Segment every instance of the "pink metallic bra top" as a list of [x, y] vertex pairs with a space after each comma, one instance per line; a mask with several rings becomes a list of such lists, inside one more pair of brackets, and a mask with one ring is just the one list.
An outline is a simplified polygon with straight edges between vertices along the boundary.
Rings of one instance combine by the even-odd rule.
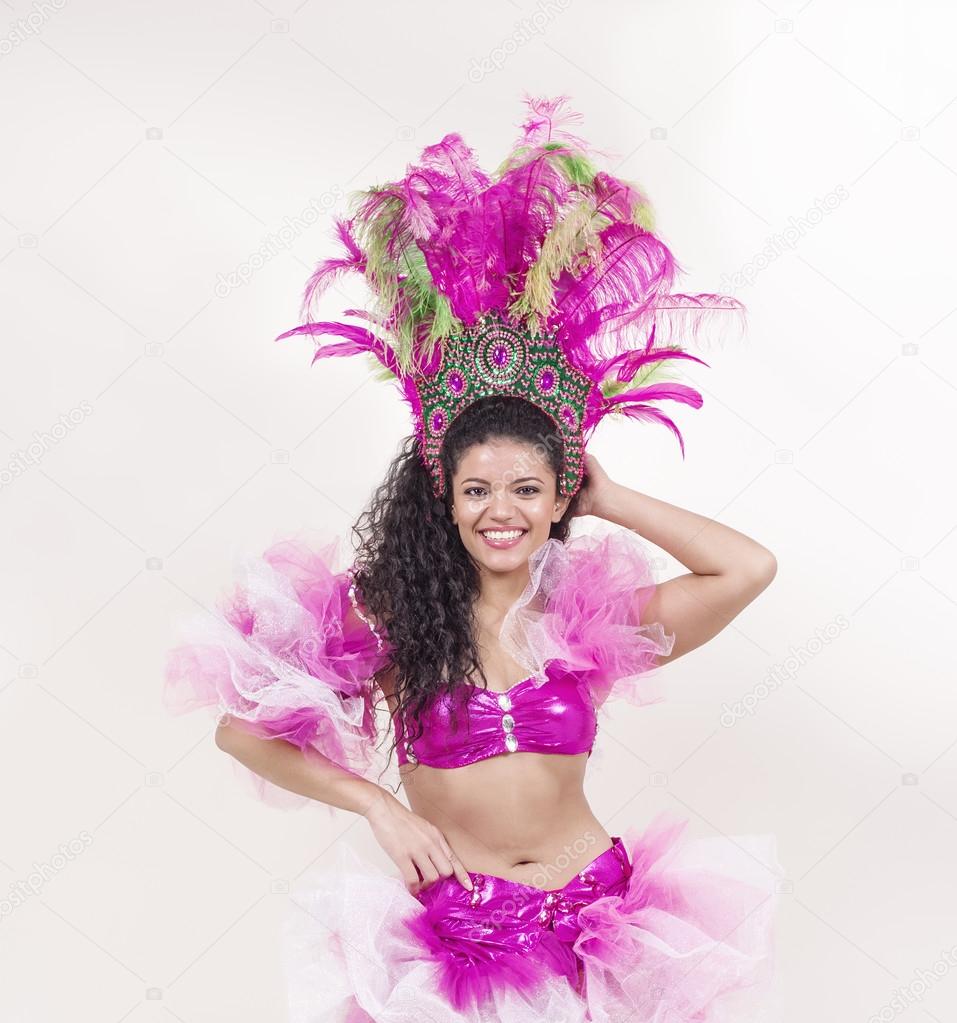
[[[555, 662], [545, 668], [547, 679], [538, 686], [534, 675], [524, 679], [503, 693], [470, 685], [467, 705], [444, 693], [435, 699], [422, 718], [422, 735], [413, 741], [406, 741], [406, 732], [398, 720], [396, 725], [397, 757], [399, 764], [420, 763], [439, 768], [455, 768], [497, 755], [523, 751], [558, 754], [590, 753], [597, 733], [596, 709], [586, 685]], [[457, 713], [455, 731], [451, 726], [451, 712], [454, 705]], [[418, 729], [408, 729], [411, 736]]]

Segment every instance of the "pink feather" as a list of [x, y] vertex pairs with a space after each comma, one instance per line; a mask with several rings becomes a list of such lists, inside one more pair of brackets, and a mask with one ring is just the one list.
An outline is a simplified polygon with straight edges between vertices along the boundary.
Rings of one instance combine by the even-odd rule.
[[367, 329], [348, 324], [333, 322], [319, 321], [300, 325], [277, 336], [274, 340], [280, 340], [296, 335], [305, 335], [316, 336], [331, 335], [343, 337], [347, 339], [344, 343], [318, 346], [313, 357], [313, 363], [320, 358], [352, 355], [369, 351], [394, 373], [398, 373], [398, 366], [394, 355], [388, 347]]
[[[665, 424], [683, 441], [672, 421], [647, 403], [672, 399], [698, 408], [701, 394], [681, 384], [653, 382], [657, 364], [680, 359], [709, 365], [681, 347], [700, 341], [716, 327], [725, 332], [739, 321], [745, 308], [731, 296], [672, 294], [673, 280], [683, 269], [662, 240], [635, 221], [650, 224], [641, 211], [650, 204], [639, 187], [605, 171], [591, 172], [594, 150], [574, 131], [582, 115], [570, 108], [567, 96], [537, 97], [525, 94], [526, 114], [516, 140], [495, 172], [487, 175], [460, 134], [452, 132], [424, 150], [401, 179], [359, 193], [350, 220], [335, 220], [343, 255], [318, 263], [305, 288], [304, 310], [344, 273], [361, 272], [381, 303], [373, 310], [348, 310], [345, 315], [364, 318], [374, 329], [318, 320], [281, 334], [337, 335], [344, 341], [318, 348], [314, 358], [371, 352], [398, 377], [405, 398], [414, 401], [414, 386], [398, 366], [398, 353], [420, 372], [434, 372], [441, 356], [441, 343], [435, 344], [437, 316], [454, 328], [473, 325], [482, 313], [508, 310], [525, 293], [528, 271], [540, 257], [546, 237], [570, 212], [586, 200], [597, 210], [598, 244], [568, 251], [569, 260], [551, 283], [555, 301], [542, 326], [553, 333], [567, 360], [595, 383], [584, 408], [583, 436], [609, 412]], [[602, 389], [612, 384], [631, 386], [628, 391], [605, 398]], [[535, 303], [548, 298], [548, 288], [534, 294]], [[647, 384], [634, 387], [634, 381], [646, 370]]]
[[336, 234], [347, 252], [346, 257], [325, 259], [319, 263], [306, 284], [300, 311], [300, 316], [305, 316], [312, 303], [317, 300], [332, 283], [346, 273], [353, 272], [364, 273], [366, 266], [365, 256], [354, 239], [351, 228], [351, 222], [337, 217], [335, 221]]
[[695, 408], [700, 408], [703, 402], [700, 392], [693, 388], [683, 384], [669, 381], [652, 384], [627, 391], [605, 398], [605, 407], [611, 411], [620, 411], [616, 406], [632, 402], [645, 402], [653, 400], [674, 400], [691, 406]]
[[668, 427], [678, 440], [682, 456], [685, 457], [685, 450], [682, 436], [676, 424], [664, 413], [659, 410], [649, 406], [639, 404], [617, 408], [614, 411], [636, 420], [659, 423]]

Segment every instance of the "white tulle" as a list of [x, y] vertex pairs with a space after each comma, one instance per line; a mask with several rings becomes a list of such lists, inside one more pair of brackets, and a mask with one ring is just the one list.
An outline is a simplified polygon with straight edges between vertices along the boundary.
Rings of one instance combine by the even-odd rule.
[[678, 840], [681, 822], [654, 823], [642, 835], [634, 828], [624, 834], [636, 874], [625, 898], [601, 898], [583, 911], [583, 931], [575, 946], [585, 965], [585, 995], [578, 995], [563, 977], [549, 976], [529, 995], [507, 987], [495, 991], [492, 1001], [456, 1012], [440, 993], [440, 972], [402, 923], [424, 912], [399, 878], [368, 864], [346, 843], [339, 844], [335, 865], [292, 891], [282, 934], [282, 958], [287, 984], [290, 1023], [621, 1023], [779, 1023], [779, 1002], [773, 995], [774, 958], [771, 937], [778, 877], [783, 874], [772, 835], [724, 836]]
[[545, 987], [530, 998], [508, 990], [497, 992], [491, 1004], [456, 1013], [439, 993], [439, 969], [412, 939], [401, 920], [424, 911], [401, 881], [363, 864], [350, 848], [339, 846], [339, 868], [320, 886], [293, 892], [283, 931], [283, 964], [287, 982], [289, 1023], [529, 1023], [533, 1020], [560, 1023], [585, 1023], [582, 1002], [563, 979]]
[[675, 640], [658, 621], [645, 621], [645, 608], [656, 590], [656, 582], [648, 548], [635, 532], [600, 520], [595, 528], [563, 542], [550, 538], [529, 557], [529, 584], [506, 614], [500, 632], [501, 645], [511, 657], [525, 668], [537, 686], [546, 682], [545, 666], [552, 661], [560, 662], [589, 684], [596, 706], [613, 696], [641, 706], [662, 700], [657, 673], [657, 658], [671, 654]]

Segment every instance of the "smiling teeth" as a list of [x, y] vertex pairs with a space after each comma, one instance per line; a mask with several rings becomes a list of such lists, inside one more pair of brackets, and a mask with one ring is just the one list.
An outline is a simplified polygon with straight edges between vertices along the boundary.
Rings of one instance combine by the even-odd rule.
[[487, 530], [482, 533], [488, 538], [498, 540], [507, 540], [517, 538], [523, 534], [524, 530], [501, 531]]

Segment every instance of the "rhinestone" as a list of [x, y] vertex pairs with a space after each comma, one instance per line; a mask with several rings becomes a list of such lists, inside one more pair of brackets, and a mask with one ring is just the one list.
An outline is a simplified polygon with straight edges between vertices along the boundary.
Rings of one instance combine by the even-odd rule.
[[501, 709], [507, 711], [511, 709], [512, 705], [510, 697], [507, 694], [503, 693], [498, 696], [498, 703]]
[[509, 733], [506, 737], [505, 742], [506, 746], [510, 752], [515, 752], [518, 747], [518, 741], [513, 733]]
[[543, 911], [538, 915], [538, 919], [541, 924], [547, 924], [549, 920], [549, 915], [547, 911]]
[[513, 731], [515, 724], [514, 717], [510, 714], [505, 714], [502, 719], [502, 724], [503, 730], [509, 733]]

